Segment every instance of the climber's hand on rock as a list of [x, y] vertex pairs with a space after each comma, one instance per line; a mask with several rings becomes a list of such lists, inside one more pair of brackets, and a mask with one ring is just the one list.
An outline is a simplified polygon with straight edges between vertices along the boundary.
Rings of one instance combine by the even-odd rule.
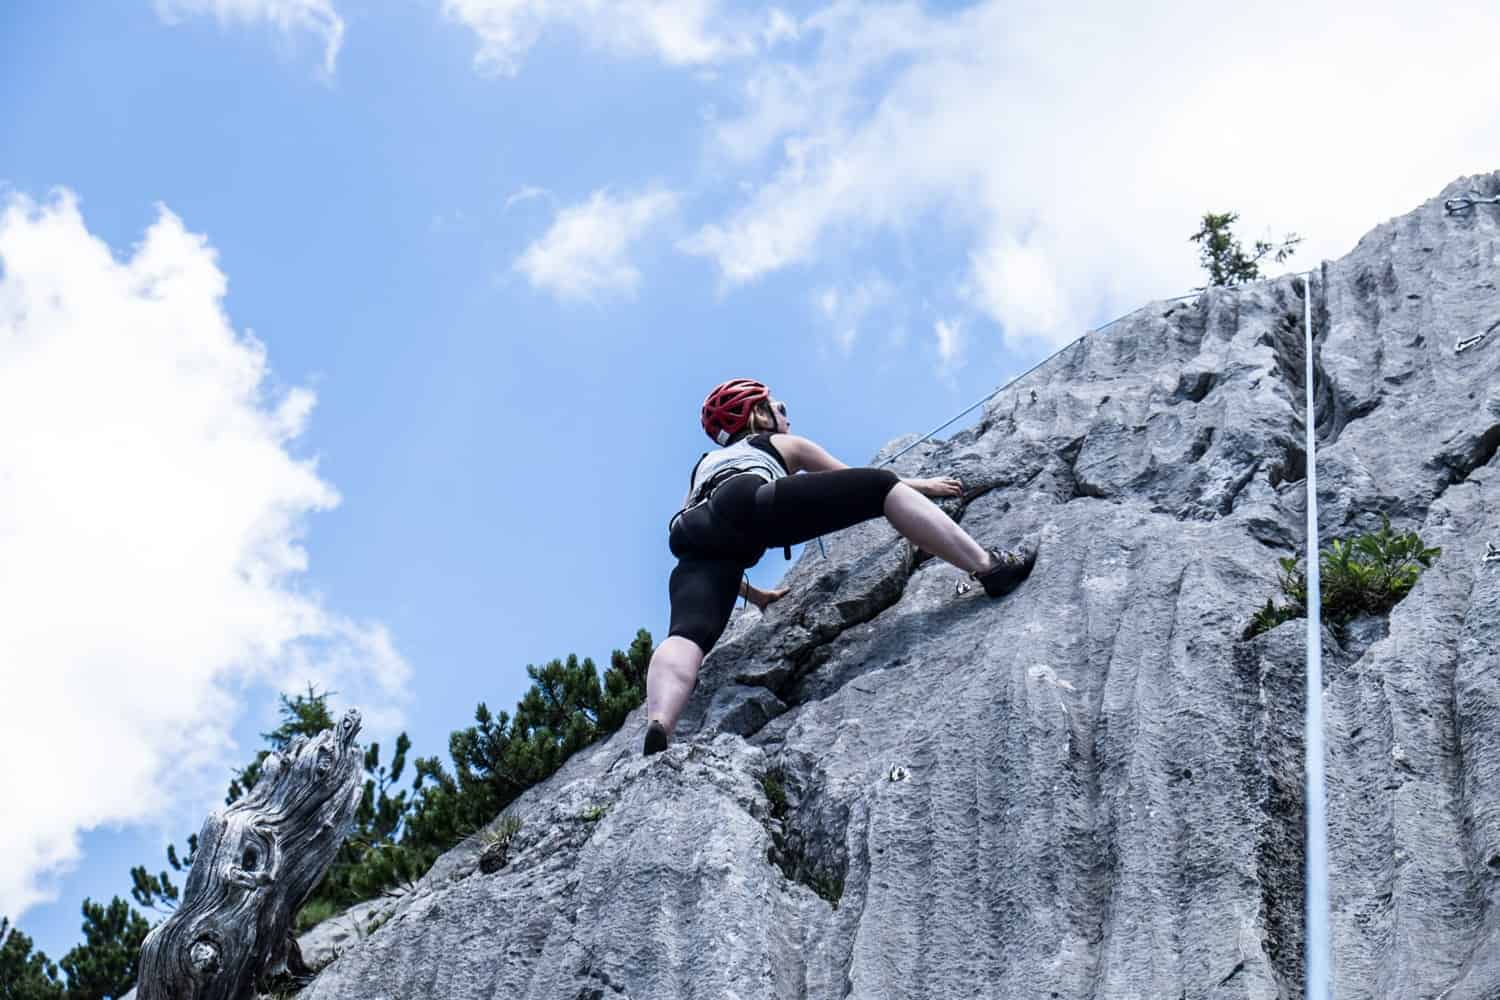
[[928, 479], [907, 479], [906, 483], [919, 492], [929, 497], [959, 496], [962, 492], [962, 486], [958, 479], [951, 477], [940, 477]]
[[768, 605], [782, 598], [788, 593], [790, 588], [784, 588], [768, 591], [749, 585], [746, 591], [746, 598], [763, 612]]

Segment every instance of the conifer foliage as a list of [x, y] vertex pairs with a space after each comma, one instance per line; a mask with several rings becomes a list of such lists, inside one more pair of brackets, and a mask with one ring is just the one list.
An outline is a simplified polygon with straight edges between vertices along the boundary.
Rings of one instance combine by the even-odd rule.
[[[615, 650], [602, 677], [592, 659], [573, 656], [526, 668], [533, 683], [511, 713], [492, 714], [483, 701], [476, 708], [474, 725], [450, 734], [451, 773], [437, 757], [414, 759], [412, 787], [396, 790], [406, 772], [411, 743], [406, 733], [399, 734], [387, 766], [378, 743], [368, 745], [364, 761], [366, 780], [352, 829], [328, 873], [298, 915], [297, 932], [349, 906], [420, 878], [440, 855], [492, 822], [523, 791], [553, 774], [572, 754], [620, 728], [628, 714], [644, 701], [647, 669], [653, 649], [651, 634], [642, 628], [626, 651]], [[123, 995], [135, 981], [140, 947], [151, 925], [118, 896], [106, 906], [84, 900], [84, 942], [64, 955], [59, 967], [34, 948], [32, 940], [0, 917], [0, 1000], [96, 1000]], [[224, 800], [230, 805], [255, 787], [266, 757], [301, 737], [312, 737], [335, 724], [327, 693], [310, 687], [302, 694], [280, 697], [280, 725], [262, 736], [268, 745], [247, 766], [234, 773]], [[143, 865], [131, 869], [132, 897], [141, 907], [169, 914], [181, 900], [175, 877], [184, 879], [198, 846], [197, 834], [188, 836], [186, 852], [167, 846], [168, 868], [152, 875]]]
[[107, 906], [85, 899], [82, 905], [84, 942], [70, 950], [59, 963], [66, 980], [58, 976], [58, 967], [39, 951], [32, 952], [32, 940], [0, 916], [0, 1000], [98, 1000], [125, 995], [135, 981], [141, 945], [149, 930], [149, 923], [125, 901], [116, 896]]
[[69, 999], [122, 997], [135, 982], [141, 946], [150, 928], [148, 922], [124, 900], [116, 896], [107, 906], [85, 899], [82, 906], [84, 942], [68, 952], [59, 963], [67, 977]]
[[650, 633], [640, 629], [627, 651], [614, 651], [602, 683], [592, 659], [553, 660], [542, 667], [526, 667], [534, 683], [516, 707], [514, 716], [502, 711], [496, 717], [482, 701], [476, 708], [474, 726], [451, 733], [449, 749], [453, 770], [450, 774], [435, 756], [416, 760], [416, 792], [400, 845], [384, 861], [394, 869], [425, 871], [436, 857], [467, 836], [483, 828], [524, 791], [550, 776], [575, 752], [618, 729], [628, 714], [644, 700], [646, 671], [653, 649]]
[[0, 917], [0, 1000], [62, 1000], [65, 994], [58, 978], [56, 965], [48, 960], [46, 955], [33, 949], [33, 941], [18, 929], [11, 928], [7, 918]]
[[1304, 238], [1289, 232], [1280, 244], [1257, 240], [1252, 253], [1247, 254], [1231, 227], [1239, 218], [1238, 213], [1231, 212], [1222, 214], [1204, 213], [1199, 231], [1189, 239], [1200, 244], [1200, 264], [1209, 274], [1211, 286], [1234, 286], [1261, 278], [1260, 261], [1270, 255], [1277, 264], [1283, 262], [1295, 252], [1295, 248]]

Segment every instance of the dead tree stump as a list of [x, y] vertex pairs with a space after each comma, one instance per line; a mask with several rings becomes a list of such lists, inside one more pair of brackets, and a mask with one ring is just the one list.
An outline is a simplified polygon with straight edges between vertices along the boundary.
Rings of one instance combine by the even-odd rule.
[[173, 915], [150, 933], [143, 944], [138, 977], [137, 1000], [249, 1000], [259, 981], [286, 970], [295, 975], [305, 972], [290, 929], [295, 914], [323, 878], [350, 829], [362, 792], [363, 755], [353, 741], [360, 728], [360, 714], [351, 708], [336, 727], [310, 740], [302, 738], [264, 760], [261, 776], [250, 793], [206, 819], [179, 907]]

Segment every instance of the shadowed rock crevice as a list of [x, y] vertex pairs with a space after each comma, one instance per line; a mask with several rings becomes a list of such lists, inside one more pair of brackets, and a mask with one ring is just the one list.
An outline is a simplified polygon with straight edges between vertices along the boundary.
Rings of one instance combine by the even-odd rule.
[[1168, 405], [1176, 405], [1186, 401], [1197, 403], [1202, 402], [1219, 382], [1218, 374], [1211, 371], [1194, 371], [1183, 373], [1179, 379], [1177, 386], [1167, 400]]
[[843, 895], [848, 863], [844, 843], [848, 820], [847, 808], [839, 810], [831, 817], [820, 815], [815, 807], [816, 793], [810, 786], [811, 776], [778, 764], [771, 767], [760, 779], [768, 804], [767, 832], [772, 836], [766, 859], [778, 868], [787, 879], [808, 887], [820, 898], [837, 908]]
[[[1305, 277], [1294, 280], [1296, 296], [1278, 303], [1283, 307], [1279, 318], [1260, 340], [1263, 345], [1271, 348], [1275, 356], [1277, 373], [1291, 390], [1291, 402], [1298, 419], [1298, 434], [1302, 433], [1306, 418], [1306, 318], [1303, 297], [1307, 292]], [[1325, 305], [1315, 283], [1314, 292], [1315, 298], [1311, 312], [1313, 331], [1313, 391], [1316, 414], [1315, 434], [1320, 447], [1333, 444], [1349, 421], [1373, 411], [1373, 402], [1366, 408], [1350, 401], [1341, 409], [1339, 388], [1323, 362], [1321, 350], [1327, 325]]]
[[1282, 457], [1268, 467], [1268, 481], [1273, 488], [1286, 483], [1303, 482], [1307, 476], [1307, 456], [1304, 448], [1287, 441], [1284, 446]]
[[1451, 447], [1436, 454], [1428, 464], [1440, 475], [1437, 496], [1441, 496], [1449, 487], [1467, 480], [1477, 470], [1489, 465], [1500, 448], [1500, 423], [1496, 423], [1480, 432], [1461, 436]]

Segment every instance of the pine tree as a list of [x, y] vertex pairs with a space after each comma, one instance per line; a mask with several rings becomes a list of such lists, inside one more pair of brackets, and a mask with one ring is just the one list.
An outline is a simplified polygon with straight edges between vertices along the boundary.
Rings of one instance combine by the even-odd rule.
[[33, 940], [17, 929], [12, 928], [7, 918], [0, 917], [0, 1000], [65, 1000], [64, 988], [57, 978], [57, 967], [40, 951], [32, 952]]
[[628, 714], [644, 701], [647, 670], [653, 650], [652, 637], [646, 629], [639, 629], [627, 652], [616, 650], [611, 653], [611, 666], [603, 678], [604, 692], [599, 711], [599, 727], [602, 733], [610, 733], [619, 729]]
[[[130, 870], [133, 885], [131, 891], [133, 897], [141, 907], [165, 913], [175, 910], [180, 898], [180, 891], [165, 869], [157, 875], [150, 875], [144, 866], [136, 866]], [[188, 851], [184, 858], [179, 859], [175, 845], [168, 843], [167, 850], [168, 861], [174, 871], [184, 873], [190, 869], [198, 844], [197, 834], [190, 834], [187, 839]]]
[[85, 899], [82, 906], [84, 943], [74, 947], [59, 962], [68, 979], [67, 1000], [99, 1000], [104, 997], [122, 997], [135, 982], [141, 946], [150, 928], [146, 920], [123, 900], [115, 896], [107, 907]]
[[541, 668], [527, 666], [534, 683], [516, 707], [515, 718], [503, 711], [496, 717], [482, 701], [476, 709], [474, 726], [451, 733], [449, 749], [454, 771], [450, 776], [437, 757], [418, 759], [412, 809], [402, 841], [403, 849], [434, 857], [486, 825], [528, 788], [550, 776], [573, 752], [618, 729], [628, 714], [644, 701], [646, 673], [654, 647], [649, 631], [640, 629], [626, 652], [614, 650], [602, 686], [592, 660], [554, 660]]
[[1289, 233], [1280, 244], [1256, 240], [1253, 255], [1246, 253], [1230, 227], [1239, 219], [1238, 213], [1231, 212], [1222, 214], [1204, 213], [1199, 231], [1190, 237], [1190, 241], [1200, 243], [1200, 264], [1209, 273], [1211, 286], [1232, 286], [1261, 278], [1259, 262], [1270, 254], [1276, 263], [1282, 263], [1295, 252], [1295, 247], [1304, 240], [1295, 233]]

